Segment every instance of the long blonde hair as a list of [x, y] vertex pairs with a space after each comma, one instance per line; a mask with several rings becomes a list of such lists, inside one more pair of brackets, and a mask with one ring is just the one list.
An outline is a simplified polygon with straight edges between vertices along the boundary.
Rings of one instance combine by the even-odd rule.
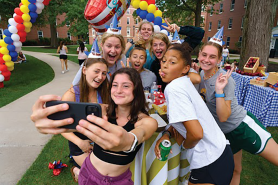
[[122, 35], [109, 33], [105, 32], [107, 33], [105, 33], [102, 35], [102, 39], [101, 42], [103, 46], [105, 42], [108, 38], [113, 37], [115, 37], [119, 39], [121, 43], [121, 49], [122, 47], [121, 54], [122, 55], [124, 53], [126, 45], [125, 41]]

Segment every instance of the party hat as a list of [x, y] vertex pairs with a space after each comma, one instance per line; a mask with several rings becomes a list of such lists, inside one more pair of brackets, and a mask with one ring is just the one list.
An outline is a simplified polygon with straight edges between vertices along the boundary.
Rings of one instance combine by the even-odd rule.
[[121, 27], [117, 27], [118, 25], [117, 15], [115, 14], [110, 25], [110, 27], [107, 25], [105, 25], [106, 29], [107, 29], [107, 33], [118, 34], [120, 34]]
[[181, 44], [181, 41], [178, 34], [177, 30], [175, 30], [171, 43], [177, 43]]
[[100, 53], [97, 41], [97, 38], [96, 38], [93, 43], [91, 50], [88, 56], [88, 58], [102, 58], [101, 53]]
[[224, 27], [223, 25], [219, 31], [218, 29], [218, 32], [208, 41], [216, 43], [222, 46], [223, 44], [223, 31]]

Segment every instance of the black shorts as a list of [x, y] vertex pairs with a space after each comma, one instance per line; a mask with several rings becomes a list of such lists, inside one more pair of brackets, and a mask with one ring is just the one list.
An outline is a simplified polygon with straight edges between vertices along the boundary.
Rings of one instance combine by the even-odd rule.
[[66, 60], [67, 59], [67, 55], [60, 55], [59, 58], [62, 59]]
[[83, 60], [79, 59], [78, 58], [80, 67], [82, 64], [86, 59], [81, 59]]
[[192, 184], [201, 183], [208, 183], [218, 185], [229, 185], [233, 176], [234, 166], [233, 154], [229, 145], [225, 145], [227, 146], [222, 154], [216, 161], [209, 165], [198, 169], [194, 169], [192, 170], [189, 178], [189, 182], [194, 183]]

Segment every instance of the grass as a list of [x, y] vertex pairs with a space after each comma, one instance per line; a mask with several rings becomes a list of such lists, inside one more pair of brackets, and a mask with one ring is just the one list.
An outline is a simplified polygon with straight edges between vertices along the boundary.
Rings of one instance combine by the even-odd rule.
[[43, 62], [31, 56], [27, 55], [26, 54], [27, 62], [25, 63], [19, 64], [15, 64], [14, 69], [11, 73], [10, 80], [8, 81], [4, 81], [4, 88], [1, 88], [0, 91], [1, 96], [0, 97], [0, 108], [23, 96], [36, 89], [44, 85], [53, 80], [54, 76], [54, 72], [50, 66]]
[[[77, 55], [75, 56], [68, 55], [67, 57], [68, 59], [69, 60], [78, 64], [79, 64], [78, 60], [78, 56]], [[53, 56], [60, 57], [58, 56], [60, 55], [56, 54], [51, 55]]]
[[[28, 47], [24, 46], [23, 45], [22, 50], [29, 51], [37, 52], [48, 53], [55, 53], [56, 55], [57, 51], [57, 48], [45, 47], [39, 47], [41, 46], [33, 47]], [[77, 54], [76, 51], [79, 46], [80, 45], [67, 45], [68, 50], [68, 54]], [[90, 50], [91, 46], [92, 45], [86, 45], [87, 49]]]

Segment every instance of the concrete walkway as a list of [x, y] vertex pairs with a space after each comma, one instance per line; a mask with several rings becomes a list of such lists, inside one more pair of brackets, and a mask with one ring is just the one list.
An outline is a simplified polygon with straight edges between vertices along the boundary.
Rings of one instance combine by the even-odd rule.
[[1, 108], [0, 109], [0, 185], [11, 185], [15, 184], [20, 180], [22, 176], [31, 165], [37, 157], [46, 143], [48, 142], [52, 135], [48, 135], [40, 134], [36, 129], [33, 122], [29, 119], [32, 112], [32, 106], [40, 95], [50, 94], [63, 95], [68, 90], [75, 75], [79, 68], [78, 64], [69, 61], [68, 63], [70, 71], [64, 74], [61, 73], [61, 65], [58, 58], [47, 54], [34, 52], [24, 51], [24, 53], [35, 57], [45, 62], [52, 67], [55, 73], [54, 79], [49, 83], [39, 88], [9, 104]]

